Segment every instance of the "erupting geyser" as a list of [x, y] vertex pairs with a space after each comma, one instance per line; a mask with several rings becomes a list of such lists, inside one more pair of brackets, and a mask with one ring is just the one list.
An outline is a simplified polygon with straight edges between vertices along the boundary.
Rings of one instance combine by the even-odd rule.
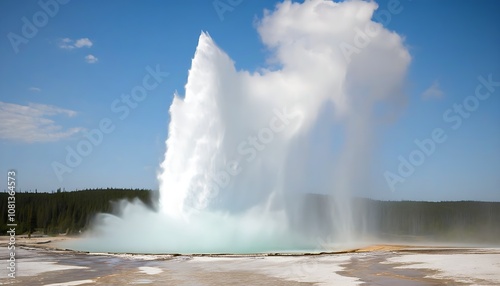
[[[371, 20], [377, 7], [373, 2], [349, 1], [338, 3], [320, 0], [312, 0], [301, 4], [288, 1], [277, 5], [274, 11], [266, 11], [257, 28], [263, 43], [272, 52], [269, 61], [273, 66], [253, 72], [236, 70], [232, 61], [205, 32], [201, 34], [189, 74], [184, 97], [176, 95], [170, 108], [171, 119], [165, 157], [159, 176], [160, 190], [158, 210], [152, 211], [137, 203], [123, 203], [119, 216], [100, 215], [89, 236], [69, 247], [94, 251], [175, 253], [236, 253], [316, 249], [319, 241], [336, 242], [350, 241], [355, 231], [349, 195], [364, 187], [369, 169], [373, 125], [381, 109], [387, 111], [404, 97], [401, 91], [410, 57], [400, 36]], [[306, 193], [327, 194], [330, 200], [315, 199]]]

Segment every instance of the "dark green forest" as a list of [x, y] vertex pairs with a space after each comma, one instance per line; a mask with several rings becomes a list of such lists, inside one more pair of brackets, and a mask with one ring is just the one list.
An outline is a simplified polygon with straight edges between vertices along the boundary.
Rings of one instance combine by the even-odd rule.
[[300, 229], [309, 233], [317, 233], [321, 236], [329, 236], [335, 232], [335, 225], [339, 223], [335, 216], [347, 217], [342, 215], [349, 210], [352, 214], [352, 222], [349, 226], [351, 230], [362, 238], [398, 242], [424, 242], [428, 241], [448, 243], [452, 242], [463, 243], [487, 243], [500, 244], [500, 202], [458, 201], [429, 202], [419, 201], [381, 201], [362, 198], [354, 199], [351, 205], [347, 208], [340, 203], [336, 203], [334, 197], [317, 194], [310, 194], [303, 198], [299, 198], [301, 202], [300, 209], [296, 218], [292, 218], [291, 222], [297, 221]]
[[[15, 197], [16, 211], [16, 220], [17, 224], [16, 231], [19, 235], [37, 231], [46, 234], [52, 235], [61, 233], [76, 234], [85, 229], [96, 213], [111, 213], [113, 210], [113, 204], [121, 200], [126, 200], [131, 201], [135, 199], [139, 199], [147, 206], [152, 207], [154, 192], [147, 190], [115, 189], [110, 188], [106, 189], [96, 189], [66, 192], [59, 190], [53, 193], [40, 193], [24, 192], [16, 193]], [[8, 205], [7, 203], [8, 193], [4, 192], [0, 194], [0, 213], [3, 222], [7, 220]], [[7, 228], [6, 223], [2, 223], [0, 230], [2, 234], [6, 234]]]
[[[443, 241], [500, 243], [500, 202], [486, 202], [466, 201], [444, 202], [390, 201], [379, 201], [367, 199], [355, 199], [352, 205], [353, 223], [357, 232], [385, 240], [418, 241], [430, 240], [435, 241]], [[146, 190], [114, 189], [109, 188], [66, 192], [59, 190], [53, 193], [40, 193], [26, 192], [16, 193], [16, 230], [18, 234], [26, 234], [35, 232], [50, 235], [54, 235], [62, 233], [71, 234], [77, 234], [81, 231], [85, 231], [89, 224], [97, 213], [114, 213], [114, 206], [121, 200], [140, 200], [149, 208], [154, 208], [154, 203], [157, 199], [157, 192]], [[321, 222], [317, 227], [327, 233], [332, 230], [327, 226], [335, 224], [335, 218], [327, 213], [335, 214], [334, 203], [329, 204], [332, 198], [322, 195], [310, 195], [298, 200], [304, 203], [300, 216], [311, 224], [307, 224], [311, 229], [299, 228], [303, 231], [314, 233], [314, 222]], [[0, 214], [4, 223], [0, 226], [1, 233], [5, 235], [8, 229], [6, 224], [8, 209], [8, 193], [4, 192], [0, 194]], [[325, 220], [325, 217], [331, 217], [333, 221]]]
[[423, 241], [440, 241], [447, 242], [451, 241], [476, 243], [476, 242], [500, 244], [500, 202], [455, 201], [431, 202], [401, 201], [397, 202], [387, 201], [375, 201], [358, 202], [359, 206], [367, 209], [364, 218], [357, 218], [363, 220], [368, 231], [386, 240]]

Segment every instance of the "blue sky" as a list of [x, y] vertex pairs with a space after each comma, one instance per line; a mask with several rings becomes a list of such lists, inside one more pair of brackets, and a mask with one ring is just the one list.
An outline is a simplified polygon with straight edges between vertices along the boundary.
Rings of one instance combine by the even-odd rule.
[[[4, 174], [12, 167], [18, 171], [18, 186], [23, 190], [51, 191], [61, 187], [71, 190], [97, 187], [158, 188], [156, 177], [159, 165], [163, 161], [169, 118], [168, 110], [175, 91], [183, 92], [194, 51], [201, 31], [207, 31], [215, 41], [235, 62], [236, 68], [253, 71], [266, 66], [266, 59], [269, 53], [262, 44], [254, 25], [256, 19], [262, 18], [264, 9], [273, 9], [274, 1], [244, 1], [222, 14], [215, 9], [212, 1], [67, 1], [40, 1], [44, 3], [57, 3], [58, 10], [44, 19], [38, 1], [21, 1], [8, 0], [0, 2], [0, 108], [0, 170]], [[488, 98], [480, 101], [468, 118], [463, 118], [460, 127], [453, 129], [454, 122], [443, 120], [443, 114], [475, 93], [480, 76], [500, 83], [500, 19], [497, 14], [500, 3], [492, 1], [401, 1], [402, 12], [388, 20], [385, 27], [403, 36], [412, 57], [406, 88], [408, 99], [397, 118], [382, 124], [377, 128], [373, 151], [371, 181], [373, 187], [365, 195], [377, 198], [395, 200], [500, 200], [500, 86], [493, 87]], [[446, 137], [412, 174], [395, 184], [392, 192], [384, 175], [388, 171], [398, 176], [399, 156], [407, 159], [416, 148], [414, 141], [428, 139], [436, 128], [442, 129]], [[102, 136], [101, 142], [60, 180], [53, 169], [54, 162], [64, 163], [69, 149], [76, 149], [85, 132], [98, 128], [103, 120], [113, 125], [113, 130]], [[128, 107], [129, 114], [120, 120], [121, 112], [113, 112], [112, 105], [118, 99], [117, 108], [126, 106], [121, 100], [122, 94], [129, 94], [137, 86], [144, 87], [143, 81], [147, 76], [149, 85], [155, 84], [151, 69], [161, 73], [161, 79], [134, 108]], [[13, 34], [23, 38], [23, 16], [32, 24], [35, 15], [42, 24], [23, 41], [12, 44]], [[387, 7], [388, 1], [377, 1], [380, 10]]]

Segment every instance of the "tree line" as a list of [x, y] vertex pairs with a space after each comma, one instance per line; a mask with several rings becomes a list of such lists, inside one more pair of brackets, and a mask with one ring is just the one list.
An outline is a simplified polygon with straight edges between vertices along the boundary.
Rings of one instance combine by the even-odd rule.
[[425, 241], [430, 240], [448, 242], [452, 241], [478, 243], [500, 243], [500, 202], [458, 201], [429, 202], [413, 201], [388, 201], [358, 200], [357, 205], [366, 209], [365, 213], [357, 217], [358, 225], [363, 225], [368, 233], [373, 233], [383, 239]]
[[[63, 233], [74, 234], [84, 231], [96, 213], [111, 213], [113, 209], [113, 202], [124, 200], [132, 201], [136, 198], [152, 209], [155, 194], [153, 191], [140, 189], [124, 189], [108, 188], [106, 189], [91, 189], [67, 192], [58, 189], [56, 193], [28, 192], [16, 193], [15, 198], [16, 225], [16, 234], [29, 234], [37, 231], [42, 233], [51, 235]], [[7, 221], [8, 205], [7, 203], [8, 193], [0, 193], [0, 214], [3, 221]], [[0, 234], [6, 234], [8, 228], [5, 222], [0, 225]]]
[[[500, 202], [455, 201], [447, 202], [391, 201], [380, 201], [368, 199], [355, 199], [351, 205], [353, 228], [359, 233], [388, 240], [399, 240], [410, 241], [429, 240], [483, 242], [500, 243]], [[86, 229], [96, 214], [101, 213], [113, 213], [114, 203], [124, 200], [130, 201], [139, 200], [149, 208], [154, 209], [158, 193], [150, 190], [136, 189], [124, 189], [109, 188], [105, 189], [94, 189], [66, 192], [59, 189], [54, 193], [42, 193], [34, 192], [16, 193], [16, 234], [27, 234], [35, 232], [51, 235], [63, 233], [76, 234]], [[308, 221], [311, 227], [310, 231], [317, 231], [312, 229], [315, 222], [320, 222], [319, 229], [329, 232], [328, 224], [335, 224], [335, 214], [330, 222], [324, 218], [339, 211], [335, 209], [335, 204], [326, 203], [333, 198], [323, 195], [306, 195], [305, 199], [301, 198], [307, 207], [300, 210], [301, 219], [296, 221]], [[8, 192], [0, 193], [0, 214], [3, 222], [0, 226], [0, 235], [5, 235], [7, 230], [8, 204]]]

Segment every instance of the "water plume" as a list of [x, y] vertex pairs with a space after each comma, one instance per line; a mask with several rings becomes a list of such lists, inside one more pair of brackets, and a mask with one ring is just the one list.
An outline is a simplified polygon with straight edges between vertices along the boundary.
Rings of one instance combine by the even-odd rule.
[[[402, 88], [410, 57], [401, 37], [371, 20], [377, 5], [372, 2], [356, 1], [336, 2], [311, 0], [301, 4], [288, 1], [278, 4], [273, 11], [265, 11], [263, 18], [257, 23], [257, 29], [264, 45], [271, 52], [266, 67], [256, 71], [236, 70], [234, 63], [215, 43], [208, 33], [201, 32], [183, 96], [176, 94], [170, 108], [169, 136], [166, 142], [167, 150], [158, 176], [160, 187], [158, 211], [151, 211], [137, 203], [122, 203], [120, 215], [101, 215], [88, 237], [78, 242], [73, 248], [95, 251], [195, 253], [230, 253], [309, 250], [318, 248], [318, 244], [351, 242], [357, 230], [352, 214], [351, 195], [366, 187], [373, 136], [377, 108], [390, 106], [403, 98]], [[365, 40], [363, 47], [356, 44], [360, 37]]]

